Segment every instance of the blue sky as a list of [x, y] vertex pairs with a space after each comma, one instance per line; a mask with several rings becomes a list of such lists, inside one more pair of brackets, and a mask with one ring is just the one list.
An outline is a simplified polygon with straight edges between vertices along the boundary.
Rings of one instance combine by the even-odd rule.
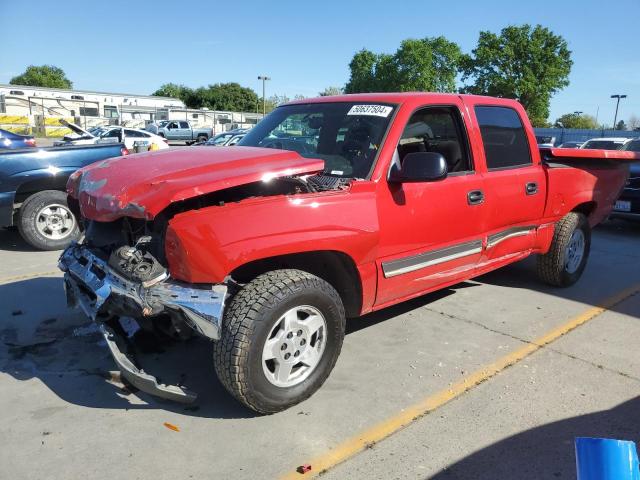
[[256, 75], [266, 74], [273, 78], [267, 85], [267, 95], [278, 94], [314, 96], [326, 86], [345, 84], [348, 79], [348, 64], [354, 52], [364, 47], [377, 52], [394, 52], [402, 39], [442, 35], [457, 42], [466, 53], [474, 47], [480, 30], [498, 31], [508, 24], [539, 23], [548, 27], [568, 41], [574, 60], [569, 87], [552, 98], [551, 120], [564, 113], [579, 110], [598, 117], [601, 122], [612, 123], [615, 105], [610, 95], [616, 92], [629, 95], [621, 104], [619, 118], [627, 119], [632, 113], [640, 117], [640, 0], [617, 0], [610, 2], [587, 0], [524, 1], [510, 0], [406, 1], [372, 0], [223, 1], [75, 1], [53, 2], [49, 0], [24, 1], [0, 0], [0, 83], [6, 83], [30, 64], [53, 64], [63, 68], [77, 89], [149, 94], [161, 84], [169, 81], [194, 86], [233, 81], [262, 92]]

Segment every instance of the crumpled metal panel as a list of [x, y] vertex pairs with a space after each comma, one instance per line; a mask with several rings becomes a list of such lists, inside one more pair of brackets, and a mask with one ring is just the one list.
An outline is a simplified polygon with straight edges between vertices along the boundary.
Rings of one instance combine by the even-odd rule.
[[320, 159], [310, 159], [302, 157], [296, 152], [272, 149], [234, 146], [230, 147], [173, 149], [132, 155], [109, 160], [86, 167], [72, 175], [67, 186], [69, 193], [79, 200], [82, 215], [86, 218], [99, 221], [111, 221], [124, 216], [151, 220], [170, 203], [237, 186], [260, 181], [268, 182], [278, 177], [315, 173], [324, 169], [324, 161]]

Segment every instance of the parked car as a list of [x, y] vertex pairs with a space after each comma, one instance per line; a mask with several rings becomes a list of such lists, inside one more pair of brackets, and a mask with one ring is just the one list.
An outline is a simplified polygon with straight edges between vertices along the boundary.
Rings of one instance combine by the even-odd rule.
[[25, 135], [20, 135], [0, 128], [0, 149], [13, 149], [34, 147], [36, 146], [36, 142], [33, 136]]
[[537, 145], [541, 148], [550, 148], [554, 147], [556, 140], [556, 138], [552, 136], [543, 136], [539, 135], [535, 137], [536, 139]]
[[217, 134], [206, 141], [197, 143], [194, 145], [203, 146], [228, 146], [231, 141], [233, 145], [236, 143], [250, 130], [246, 129], [235, 129]]
[[[631, 164], [629, 178], [622, 193], [616, 202], [611, 217], [614, 218], [622, 218], [632, 220], [640, 221], [640, 162]], [[640, 153], [640, 138], [636, 138], [626, 143], [620, 150]]]
[[624, 146], [631, 139], [623, 137], [605, 137], [601, 138], [596, 138], [588, 140], [579, 148], [586, 149], [617, 150]]
[[55, 147], [6, 151], [0, 153], [0, 227], [16, 226], [24, 240], [34, 247], [41, 250], [55, 250], [64, 248], [72, 241], [78, 239], [80, 234], [79, 219], [73, 214], [68, 206], [65, 190], [66, 183], [71, 173], [79, 168], [98, 161], [127, 154], [127, 150], [121, 143], [100, 145]]
[[65, 136], [62, 140], [54, 142], [53, 146], [78, 145], [87, 145], [113, 142], [120, 143], [124, 143], [128, 150], [133, 151], [137, 143], [144, 143], [153, 144], [155, 150], [164, 149], [169, 148], [167, 140], [159, 136], [143, 130], [136, 129], [117, 126], [107, 126], [95, 127], [89, 130], [85, 130], [75, 124], [67, 123], [66, 125], [74, 131], [74, 135]]
[[574, 149], [581, 148], [584, 142], [574, 141], [570, 141], [560, 144], [558, 148], [570, 148]]
[[140, 371], [121, 349], [119, 315], [137, 319], [147, 328], [163, 329], [180, 337], [191, 331], [213, 341], [215, 371], [226, 389], [247, 407], [263, 414], [283, 410], [309, 397], [323, 384], [338, 359], [347, 320], [477, 276], [537, 253], [539, 278], [552, 285], [566, 287], [577, 282], [585, 268], [590, 249], [591, 229], [610, 214], [614, 196], [625, 184], [628, 161], [640, 160], [640, 154], [594, 150], [538, 149], [525, 109], [515, 100], [468, 95], [410, 93], [348, 95], [304, 100], [278, 107], [247, 134], [235, 148], [197, 148], [138, 155], [79, 170], [68, 181], [69, 196], [87, 224], [84, 242], [69, 247], [60, 258], [70, 303], [79, 305], [101, 328], [123, 378], [145, 392], [180, 401], [192, 401], [196, 395], [183, 386], [162, 384], [145, 369]]
[[212, 135], [212, 128], [194, 128], [189, 121], [182, 121], [174, 120], [168, 122], [162, 126], [157, 128], [157, 135], [167, 139], [168, 140], [179, 141], [183, 141], [189, 144], [197, 142], [203, 142], [209, 139]]
[[200, 146], [232, 146], [237, 144], [247, 133], [239, 133], [224, 132], [226, 133], [219, 134], [213, 137], [205, 142], [194, 144]]

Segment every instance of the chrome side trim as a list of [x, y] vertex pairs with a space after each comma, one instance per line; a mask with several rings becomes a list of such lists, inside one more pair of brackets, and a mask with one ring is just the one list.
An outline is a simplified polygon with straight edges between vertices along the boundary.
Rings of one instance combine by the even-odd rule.
[[468, 242], [462, 243], [446, 248], [430, 251], [407, 257], [382, 263], [382, 268], [385, 278], [389, 278], [395, 276], [407, 273], [424, 268], [453, 260], [482, 252], [482, 240], [476, 240]]
[[512, 238], [527, 235], [538, 227], [534, 225], [530, 225], [528, 226], [522, 226], [509, 228], [489, 236], [488, 239], [486, 248], [488, 249], [494, 247], [503, 241]]

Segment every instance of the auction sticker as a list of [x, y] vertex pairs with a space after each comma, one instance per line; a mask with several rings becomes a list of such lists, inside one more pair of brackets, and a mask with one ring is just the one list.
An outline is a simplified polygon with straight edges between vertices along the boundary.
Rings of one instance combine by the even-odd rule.
[[388, 117], [394, 107], [382, 105], [353, 105], [347, 114], [348, 115], [364, 115], [369, 116]]

